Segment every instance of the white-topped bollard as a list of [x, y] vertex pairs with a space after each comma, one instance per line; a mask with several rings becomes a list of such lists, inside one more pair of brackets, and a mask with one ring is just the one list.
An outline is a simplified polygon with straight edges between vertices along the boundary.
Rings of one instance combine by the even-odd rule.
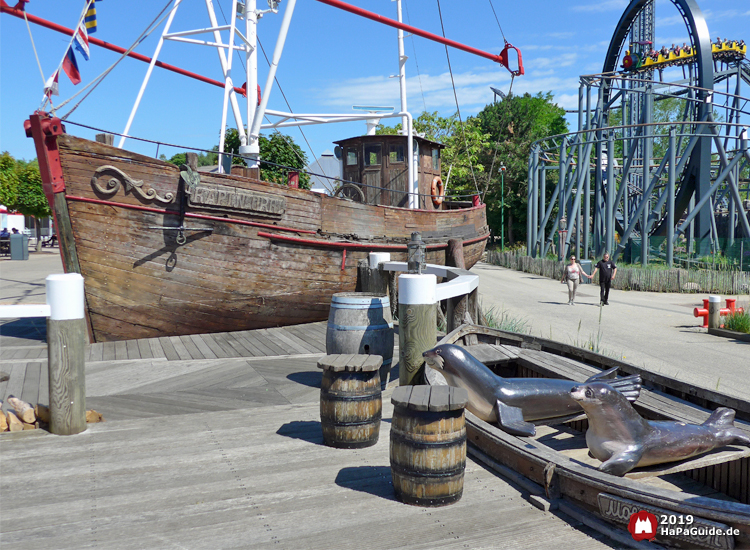
[[709, 295], [708, 314], [708, 329], [715, 328], [713, 329], [720, 328], [721, 303], [721, 296], [717, 295]]
[[50, 315], [47, 322], [47, 335], [48, 349], [50, 432], [59, 435], [70, 435], [82, 432], [86, 429], [85, 380], [85, 352], [87, 340], [87, 332], [84, 311], [84, 279], [79, 273], [49, 275], [46, 279], [47, 302], [50, 307]]
[[388, 274], [379, 267], [380, 263], [390, 261], [390, 253], [369, 253], [367, 260], [359, 260], [358, 265], [358, 272], [357, 291], [373, 293], [383, 295], [388, 295]]
[[380, 263], [387, 262], [391, 261], [391, 257], [390, 253], [376, 252], [370, 252], [369, 255], [369, 265], [370, 269], [378, 269]]
[[399, 385], [411, 385], [421, 383], [424, 360], [421, 354], [435, 346], [437, 333], [436, 324], [436, 295], [437, 279], [435, 275], [429, 274], [411, 274], [403, 274], [398, 277], [399, 302]]

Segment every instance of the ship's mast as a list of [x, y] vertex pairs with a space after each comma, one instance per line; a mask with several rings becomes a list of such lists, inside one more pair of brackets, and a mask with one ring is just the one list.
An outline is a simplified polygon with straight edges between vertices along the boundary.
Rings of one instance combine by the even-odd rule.
[[[408, 58], [404, 52], [404, 31], [400, 27], [398, 30], [398, 44], [399, 66], [399, 77], [401, 108], [401, 112], [407, 112], [406, 84], [405, 69], [405, 64]], [[399, 23], [402, 23], [402, 15], [401, 0], [397, 0], [397, 19]], [[407, 121], [405, 116], [402, 120], [402, 132], [405, 136], [407, 132]]]
[[[258, 103], [257, 97], [258, 83], [257, 31], [258, 15], [256, 8], [256, 0], [246, 0], [245, 7], [245, 28], [248, 48], [246, 58], [246, 93], [248, 120], [248, 129], [252, 126], [253, 117]], [[254, 145], [246, 143], [242, 143], [240, 147], [240, 154], [248, 158], [248, 166], [254, 168], [258, 167], [259, 146], [256, 138]]]

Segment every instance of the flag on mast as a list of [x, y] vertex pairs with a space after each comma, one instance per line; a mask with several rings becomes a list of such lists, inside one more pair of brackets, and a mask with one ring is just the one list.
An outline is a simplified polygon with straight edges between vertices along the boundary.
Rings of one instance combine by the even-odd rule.
[[78, 28], [74, 37], [73, 43], [75, 47], [82, 55], [84, 59], [88, 61], [90, 56], [88, 35], [86, 27], [83, 23]]
[[62, 67], [65, 72], [68, 76], [73, 84], [76, 85], [80, 83], [81, 81], [80, 73], [78, 67], [73, 48], [69, 47], [65, 57], [63, 60]]
[[59, 95], [59, 69], [46, 81], [44, 89], [44, 93], [47, 97], [51, 98], [52, 95]]
[[84, 22], [86, 29], [88, 33], [92, 33], [96, 32], [97, 28], [97, 17], [96, 13], [95, 0], [91, 0], [88, 8], [84, 17]]

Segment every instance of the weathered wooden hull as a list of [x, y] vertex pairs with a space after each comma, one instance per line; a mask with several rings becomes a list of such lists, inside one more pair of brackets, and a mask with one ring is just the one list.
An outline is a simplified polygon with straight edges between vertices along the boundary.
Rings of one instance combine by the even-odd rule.
[[[612, 476], [597, 470], [598, 461], [588, 456], [583, 435], [587, 425], [586, 419], [562, 425], [538, 427], [536, 438], [524, 438], [510, 435], [466, 411], [466, 418], [470, 453], [501, 473], [515, 479], [541, 503], [556, 507], [570, 516], [604, 532], [622, 544], [635, 543], [627, 531], [629, 515], [645, 509], [658, 516], [672, 516], [677, 523], [672, 527], [688, 528], [684, 522], [688, 514], [693, 516], [692, 528], [718, 526], [721, 532], [674, 533], [657, 537], [656, 542], [676, 547], [735, 548], [750, 548], [750, 449], [733, 445], [698, 458], [651, 468], [634, 470], [623, 477]], [[498, 368], [504, 376], [570, 378], [582, 381], [594, 370], [619, 366], [621, 375], [637, 372], [643, 377], [644, 388], [634, 405], [642, 416], [653, 419], [670, 419], [700, 424], [710, 411], [673, 396], [682, 390], [682, 383], [641, 371], [634, 366], [581, 349], [544, 339], [466, 324], [445, 337], [440, 343], [454, 343], [465, 346], [483, 343], [515, 346], [520, 349], [518, 358]], [[721, 396], [707, 392], [696, 398], [710, 409], [727, 403]], [[429, 368], [426, 376], [430, 384], [445, 383], [444, 378]], [[750, 410], [750, 403], [734, 399], [732, 403], [743, 416]], [[737, 426], [750, 432], [750, 424], [737, 420]], [[735, 534], [725, 534], [728, 527], [735, 529]]]
[[[366, 205], [234, 175], [200, 173], [200, 183], [192, 190], [181, 218], [180, 170], [174, 165], [98, 143], [63, 134], [45, 138], [41, 152], [47, 155], [53, 176], [42, 174], [47, 194], [55, 212], [65, 272], [80, 272], [85, 278], [86, 302], [92, 338], [101, 341], [252, 329], [317, 321], [327, 318], [331, 297], [334, 293], [355, 290], [357, 261], [372, 251], [390, 251], [394, 260], [406, 261], [406, 244], [412, 232], [420, 231], [428, 245], [427, 262], [444, 264], [448, 238], [463, 238], [467, 266], [473, 265], [482, 254], [488, 234], [484, 205], [463, 210], [429, 211]], [[179, 226], [183, 219], [185, 243], [178, 242], [178, 230], [162, 228]], [[49, 150], [60, 152], [58, 161]]]

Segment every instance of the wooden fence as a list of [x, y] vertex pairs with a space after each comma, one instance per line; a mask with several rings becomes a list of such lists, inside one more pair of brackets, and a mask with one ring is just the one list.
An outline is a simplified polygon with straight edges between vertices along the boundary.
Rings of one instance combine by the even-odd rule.
[[[667, 269], [644, 269], [636, 267], [618, 267], [617, 275], [611, 287], [616, 289], [661, 292], [709, 293], [725, 295], [737, 295], [750, 294], [750, 273], [702, 270], [689, 270], [677, 268]], [[561, 279], [565, 263], [550, 259], [534, 258], [524, 255], [523, 252], [489, 250], [486, 256], [486, 261], [491, 264], [555, 279]], [[593, 282], [598, 285], [598, 274]]]

